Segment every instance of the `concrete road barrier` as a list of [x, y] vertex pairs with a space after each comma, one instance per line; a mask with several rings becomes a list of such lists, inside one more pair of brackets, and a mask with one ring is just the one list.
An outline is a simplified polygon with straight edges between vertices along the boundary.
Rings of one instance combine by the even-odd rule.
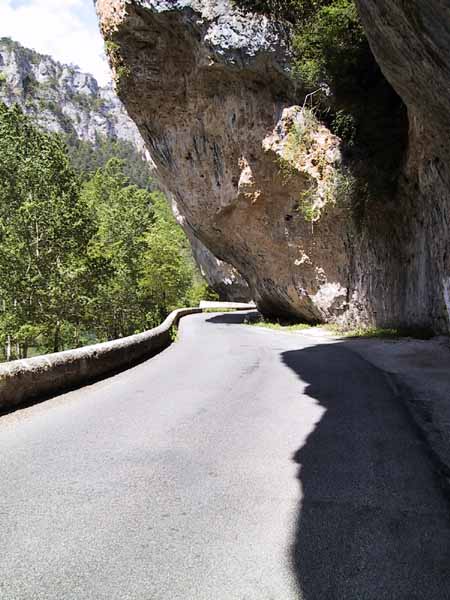
[[112, 341], [47, 355], [0, 364], [0, 411], [6, 411], [22, 404], [85, 385], [115, 371], [121, 370], [159, 352], [171, 344], [171, 330], [182, 317], [203, 312], [201, 308], [189, 308], [173, 311], [160, 326], [143, 333]]
[[253, 303], [243, 303], [231, 302], [209, 301], [201, 301], [199, 306], [203, 309], [216, 310], [220, 313], [220, 310], [252, 310], [256, 309], [256, 305]]

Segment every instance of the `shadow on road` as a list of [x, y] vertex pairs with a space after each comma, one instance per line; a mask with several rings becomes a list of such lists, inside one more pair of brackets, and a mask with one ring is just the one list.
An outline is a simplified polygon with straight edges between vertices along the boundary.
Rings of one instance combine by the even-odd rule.
[[291, 558], [298, 584], [305, 600], [442, 600], [450, 598], [450, 517], [448, 500], [441, 489], [425, 447], [400, 400], [395, 398], [383, 374], [346, 349], [344, 344], [324, 345], [282, 353], [282, 361], [308, 384], [305, 394], [317, 400], [326, 411], [303, 447], [298, 450], [293, 458], [299, 465], [298, 477], [303, 497], [299, 512]]
[[207, 319], [207, 322], [211, 323], [230, 324], [242, 324], [246, 322], [256, 321], [259, 317], [259, 313], [255, 310], [251, 310], [253, 311], [238, 312], [222, 313]]

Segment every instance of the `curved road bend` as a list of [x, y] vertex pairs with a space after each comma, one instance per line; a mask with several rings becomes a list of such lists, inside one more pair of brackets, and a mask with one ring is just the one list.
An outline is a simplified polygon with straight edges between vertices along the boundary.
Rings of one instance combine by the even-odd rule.
[[238, 324], [243, 315], [203, 315], [182, 319], [180, 340], [164, 353], [120, 375], [0, 418], [0, 600], [416, 600], [445, 600], [450, 598], [450, 509], [420, 439], [383, 375], [345, 348], [345, 344], [320, 343], [307, 335], [280, 333]]

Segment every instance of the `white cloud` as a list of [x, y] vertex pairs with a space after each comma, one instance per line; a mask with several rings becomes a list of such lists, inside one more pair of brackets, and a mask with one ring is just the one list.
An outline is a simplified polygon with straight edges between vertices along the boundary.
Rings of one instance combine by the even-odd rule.
[[10, 37], [23, 45], [34, 49], [39, 52], [50, 55], [60, 62], [76, 64], [83, 70], [91, 73], [103, 84], [110, 80], [110, 72], [105, 58], [102, 39], [98, 29], [92, 0], [0, 0], [0, 37]]

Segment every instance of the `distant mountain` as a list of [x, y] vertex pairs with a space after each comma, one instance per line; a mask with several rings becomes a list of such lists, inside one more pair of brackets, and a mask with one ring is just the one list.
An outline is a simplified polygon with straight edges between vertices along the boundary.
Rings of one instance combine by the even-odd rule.
[[50, 57], [24, 47], [9, 38], [0, 38], [0, 100], [8, 105], [16, 103], [43, 129], [63, 134], [68, 143], [75, 167], [85, 174], [103, 165], [111, 156], [118, 156], [127, 162], [127, 172], [133, 182], [142, 185], [148, 185], [150, 170], [144, 158], [144, 143], [135, 125], [126, 112], [111, 86], [101, 87], [93, 76], [82, 72], [76, 66], [62, 64]]

